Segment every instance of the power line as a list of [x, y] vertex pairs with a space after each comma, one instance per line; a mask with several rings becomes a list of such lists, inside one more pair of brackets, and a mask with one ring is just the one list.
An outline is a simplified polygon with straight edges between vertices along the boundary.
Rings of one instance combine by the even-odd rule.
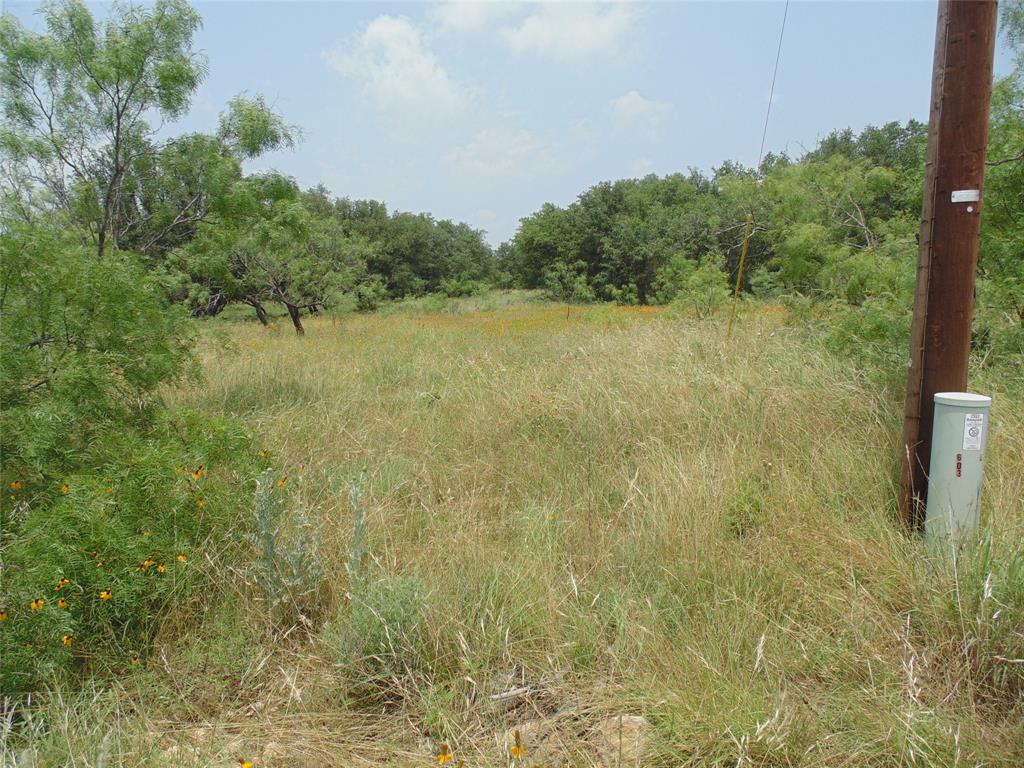
[[[750, 237], [754, 222], [753, 213], [748, 212], [744, 228], [744, 235], [742, 249], [737, 271], [735, 287], [732, 298], [731, 309], [727, 333], [727, 337], [731, 337], [739, 296], [742, 286], [745, 264], [748, 253]], [[766, 113], [758, 159], [755, 169], [755, 173], [759, 172], [763, 156], [780, 60], [786, 22], [788, 16], [789, 0], [786, 0], [783, 18], [780, 31], [769, 98]]]
[[789, 0], [786, 0], [781, 28], [778, 43], [769, 98], [766, 113], [756, 170], [759, 170], [763, 156], [769, 122], [774, 94], [785, 30], [786, 22], [788, 16]]

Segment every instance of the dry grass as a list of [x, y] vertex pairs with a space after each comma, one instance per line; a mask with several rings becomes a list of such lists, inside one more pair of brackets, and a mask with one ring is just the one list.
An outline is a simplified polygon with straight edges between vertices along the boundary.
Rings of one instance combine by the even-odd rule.
[[[230, 765], [236, 756], [250, 756], [262, 766], [429, 765], [442, 742], [469, 765], [508, 765], [509, 728], [524, 732], [527, 764], [786, 766], [1019, 765], [1024, 759], [1024, 546], [1024, 416], [1020, 400], [986, 379], [977, 388], [996, 394], [985, 494], [989, 541], [950, 565], [899, 533], [893, 510], [900, 397], [788, 328], [778, 307], [749, 311], [731, 343], [720, 321], [669, 319], [649, 309], [564, 307], [521, 303], [479, 311], [405, 312], [309, 321], [306, 338], [244, 322], [226, 327], [230, 344], [204, 347], [205, 383], [177, 395], [212, 411], [236, 414], [253, 426], [288, 480], [295, 517], [314, 525], [326, 574], [315, 590], [315, 627], [285, 636], [268, 630], [246, 586], [208, 617], [188, 647], [173, 647], [118, 696], [136, 708], [118, 739], [121, 765]], [[607, 738], [609, 717], [641, 715], [643, 757]], [[365, 559], [352, 564], [355, 484], [365, 515]]]

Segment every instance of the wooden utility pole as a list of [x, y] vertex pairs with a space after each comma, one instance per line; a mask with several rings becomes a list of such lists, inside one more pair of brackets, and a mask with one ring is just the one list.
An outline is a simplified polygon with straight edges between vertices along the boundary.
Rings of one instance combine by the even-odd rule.
[[900, 506], [905, 520], [913, 530], [923, 525], [931, 447], [935, 393], [966, 390], [979, 240], [981, 201], [988, 135], [997, 11], [996, 0], [939, 0], [925, 180], [904, 429]]

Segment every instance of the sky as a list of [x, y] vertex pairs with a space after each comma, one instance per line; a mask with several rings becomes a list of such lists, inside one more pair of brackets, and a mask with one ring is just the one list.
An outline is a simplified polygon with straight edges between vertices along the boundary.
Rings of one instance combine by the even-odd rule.
[[[304, 188], [322, 183], [336, 196], [385, 200], [390, 210], [425, 211], [484, 229], [492, 246], [512, 237], [520, 220], [547, 202], [566, 205], [595, 183], [627, 177], [711, 169], [729, 158], [751, 166], [757, 161], [785, 4], [765, 2], [555, 3], [503, 2], [390, 3], [386, 2], [195, 2], [204, 23], [194, 42], [208, 57], [209, 74], [194, 97], [190, 113], [165, 132], [214, 131], [219, 111], [236, 93], [263, 94], [280, 114], [303, 131], [297, 148], [261, 157], [247, 166], [249, 171], [274, 169], [294, 176]], [[934, 2], [792, 2], [789, 7], [765, 150], [798, 156], [834, 129], [927, 118], [936, 17]], [[4, 2], [4, 7], [32, 28], [41, 29], [36, 4]], [[997, 75], [1010, 72], [1012, 60], [1001, 40], [995, 63]]]

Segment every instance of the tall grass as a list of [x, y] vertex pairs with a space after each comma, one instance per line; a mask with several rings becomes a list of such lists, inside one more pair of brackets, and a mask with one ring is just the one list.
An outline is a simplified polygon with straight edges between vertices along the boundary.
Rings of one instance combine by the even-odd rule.
[[[524, 734], [525, 764], [628, 765], [1020, 765], [1024, 751], [1024, 409], [996, 378], [975, 383], [995, 399], [984, 496], [984, 540], [950, 562], [902, 535], [894, 510], [901, 395], [788, 326], [779, 308], [750, 309], [729, 341], [722, 322], [663, 317], [651, 309], [565, 306], [495, 302], [488, 308], [453, 302], [439, 312], [417, 307], [382, 315], [312, 319], [305, 338], [247, 323], [229, 327], [230, 346], [211, 343], [205, 353], [206, 383], [176, 396], [208, 411], [242, 416], [258, 431], [288, 484], [291, 508], [315, 515], [323, 579], [316, 592], [324, 622], [285, 632], [261, 619], [257, 588], [240, 576], [237, 592], [201, 621], [192, 643], [167, 649], [121, 692], [137, 730], [121, 730], [121, 765], [149, 765], [145, 744], [185, 765], [218, 765], [248, 755], [261, 766], [431, 764], [442, 743], [469, 765], [508, 765], [511, 728]], [[608, 745], [604, 727], [625, 715], [645, 718], [642, 753]]]

